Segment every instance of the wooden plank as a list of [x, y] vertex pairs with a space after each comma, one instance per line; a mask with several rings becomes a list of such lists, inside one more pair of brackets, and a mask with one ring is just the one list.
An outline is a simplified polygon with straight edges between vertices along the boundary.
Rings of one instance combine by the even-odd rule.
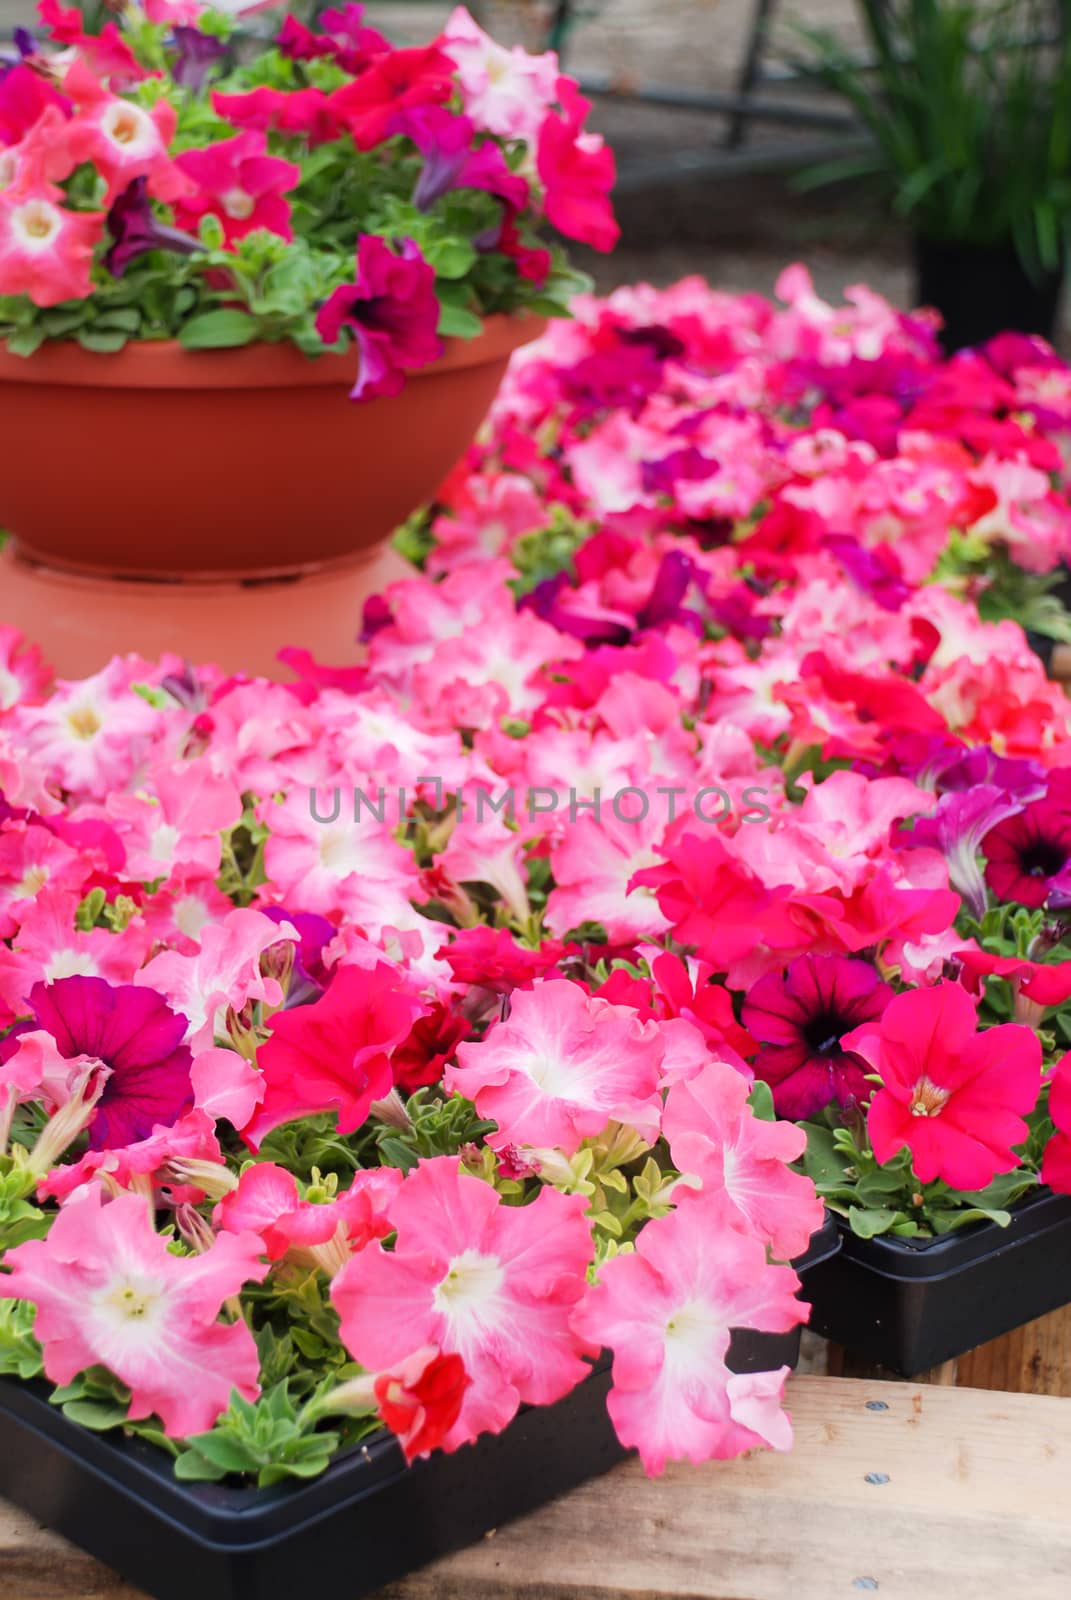
[[[476, 1545], [383, 1590], [376, 1600], [839, 1600], [872, 1592], [887, 1600], [995, 1600], [1023, 1593], [1035, 1600], [1067, 1600], [1071, 1583], [1071, 1399], [802, 1375], [789, 1386], [797, 1446], [790, 1456], [759, 1454], [742, 1461], [671, 1468], [661, 1480], [647, 1481], [634, 1460]], [[0, 1600], [140, 1600], [134, 1590], [0, 1502]]]

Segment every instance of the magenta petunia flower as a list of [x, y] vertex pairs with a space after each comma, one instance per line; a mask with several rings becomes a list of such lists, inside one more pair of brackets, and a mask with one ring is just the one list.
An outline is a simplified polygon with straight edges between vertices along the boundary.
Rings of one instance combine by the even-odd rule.
[[516, 211], [522, 211], [528, 202], [529, 185], [523, 177], [511, 172], [499, 147], [492, 142], [475, 145], [476, 127], [470, 118], [452, 113], [439, 105], [425, 105], [412, 108], [395, 117], [390, 125], [391, 133], [403, 134], [412, 140], [424, 157], [424, 165], [413, 194], [413, 203], [424, 211], [451, 189], [480, 189], [494, 195]]
[[985, 836], [983, 848], [987, 861], [986, 880], [999, 900], [1016, 902], [1033, 910], [1044, 906], [1054, 892], [1067, 891], [1071, 884], [1071, 773], [1067, 769], [1058, 769], [1051, 774], [1046, 795], [1000, 823]]
[[174, 1012], [160, 994], [148, 988], [131, 985], [114, 986], [99, 977], [77, 975], [34, 986], [29, 997], [38, 1027], [53, 1036], [60, 1055], [67, 1059], [89, 1058], [98, 1060], [109, 1074], [89, 1129], [90, 1149], [121, 1148], [150, 1136], [156, 1126], [171, 1126], [193, 1103], [190, 1075], [192, 1055], [183, 1041], [188, 1019]]
[[770, 1085], [777, 1114], [796, 1120], [813, 1115], [834, 1100], [842, 1106], [867, 1100], [872, 1089], [866, 1080], [867, 1064], [860, 1055], [841, 1046], [842, 1036], [864, 1023], [877, 1021], [892, 998], [892, 991], [868, 962], [835, 955], [814, 955], [807, 953], [794, 960], [783, 974], [768, 973], [752, 987], [742, 1009], [742, 1021], [763, 1046], [754, 1060], [755, 1075]]
[[335, 344], [345, 327], [352, 333], [359, 350], [358, 376], [350, 397], [359, 400], [398, 394], [404, 385], [404, 372], [422, 367], [440, 358], [444, 347], [437, 333], [440, 309], [435, 290], [435, 274], [412, 239], [399, 240], [397, 252], [377, 235], [362, 235], [357, 246], [355, 283], [337, 287], [318, 312], [316, 328], [326, 343]]
[[223, 226], [225, 241], [229, 246], [256, 229], [268, 229], [288, 241], [292, 240], [289, 203], [284, 195], [301, 181], [301, 168], [296, 164], [268, 154], [265, 133], [257, 130], [250, 130], [202, 148], [187, 150], [176, 158], [175, 166], [198, 186], [196, 191], [175, 201], [176, 220], [181, 226], [196, 230], [201, 216], [210, 213], [218, 217]]

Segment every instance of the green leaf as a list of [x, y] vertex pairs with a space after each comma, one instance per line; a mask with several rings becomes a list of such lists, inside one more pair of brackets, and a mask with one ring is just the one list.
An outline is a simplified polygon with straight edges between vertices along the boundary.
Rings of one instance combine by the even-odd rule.
[[94, 329], [118, 330], [132, 335], [140, 330], [142, 319], [141, 312], [134, 307], [108, 306], [98, 315], [93, 324]]
[[772, 1122], [776, 1120], [772, 1091], [769, 1084], [760, 1079], [756, 1079], [753, 1084], [748, 1099], [750, 1107], [754, 1115], [761, 1120]]
[[127, 334], [120, 330], [101, 330], [91, 325], [79, 330], [76, 335], [77, 341], [82, 348], [95, 353], [111, 354], [120, 351], [127, 342]]
[[892, 1225], [900, 1219], [901, 1213], [886, 1208], [862, 1209], [856, 1206], [849, 1209], [848, 1220], [853, 1234], [862, 1239], [868, 1239], [888, 1231]]
[[114, 1401], [86, 1400], [72, 1400], [62, 1406], [63, 1415], [72, 1421], [92, 1431], [105, 1431], [118, 1426], [126, 1421], [128, 1407]]
[[481, 318], [472, 312], [453, 305], [442, 304], [437, 332], [444, 337], [474, 338], [482, 332], [483, 326]]
[[174, 1464], [174, 1474], [178, 1480], [190, 1482], [206, 1482], [219, 1481], [227, 1475], [226, 1471], [210, 1462], [197, 1451], [193, 1449], [189, 1449], [177, 1457]]
[[33, 325], [18, 329], [8, 334], [5, 340], [5, 346], [8, 352], [16, 356], [29, 357], [42, 345], [46, 337], [44, 328], [39, 325]]
[[257, 321], [248, 313], [240, 310], [221, 308], [200, 315], [192, 319], [181, 328], [178, 335], [179, 341], [186, 349], [208, 349], [241, 347], [257, 339], [259, 330]]
[[437, 276], [447, 279], [459, 279], [465, 276], [477, 260], [477, 253], [472, 245], [466, 240], [454, 238], [431, 242], [425, 246], [424, 253], [426, 258], [433, 267]]
[[34, 1335], [35, 1307], [29, 1302], [10, 1300], [0, 1302], [0, 1374], [15, 1376], [25, 1381], [41, 1375], [43, 1371], [41, 1350]]

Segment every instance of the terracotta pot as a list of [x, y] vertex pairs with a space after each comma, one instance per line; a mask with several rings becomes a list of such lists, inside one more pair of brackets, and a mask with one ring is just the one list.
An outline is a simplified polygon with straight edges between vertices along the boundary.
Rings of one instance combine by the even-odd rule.
[[290, 344], [254, 345], [235, 350], [190, 352], [173, 341], [136, 343], [113, 355], [86, 352], [74, 342], [48, 343], [28, 359], [0, 350], [0, 435], [4, 442], [0, 489], [0, 526], [12, 533], [20, 559], [65, 572], [140, 578], [259, 578], [320, 568], [376, 546], [435, 490], [470, 442], [492, 401], [513, 349], [539, 335], [540, 319], [497, 316], [472, 341], [450, 340], [439, 363], [410, 375], [401, 395], [362, 404], [349, 402], [357, 353], [308, 358]]

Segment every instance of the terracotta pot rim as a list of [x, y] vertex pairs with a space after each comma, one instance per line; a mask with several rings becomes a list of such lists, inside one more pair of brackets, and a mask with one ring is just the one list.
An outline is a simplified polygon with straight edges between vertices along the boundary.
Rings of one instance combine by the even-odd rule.
[[[84, 350], [75, 340], [48, 341], [29, 357], [13, 355], [0, 342], [0, 381], [96, 388], [219, 388], [301, 387], [352, 383], [356, 368], [356, 351], [309, 358], [290, 342], [272, 343], [258, 342], [232, 349], [187, 351], [177, 340], [130, 341], [118, 352], [108, 354]], [[539, 336], [547, 320], [533, 314], [497, 314], [485, 318], [482, 333], [472, 339], [446, 338], [441, 359], [408, 375], [408, 381], [459, 369], [491, 363]]]

